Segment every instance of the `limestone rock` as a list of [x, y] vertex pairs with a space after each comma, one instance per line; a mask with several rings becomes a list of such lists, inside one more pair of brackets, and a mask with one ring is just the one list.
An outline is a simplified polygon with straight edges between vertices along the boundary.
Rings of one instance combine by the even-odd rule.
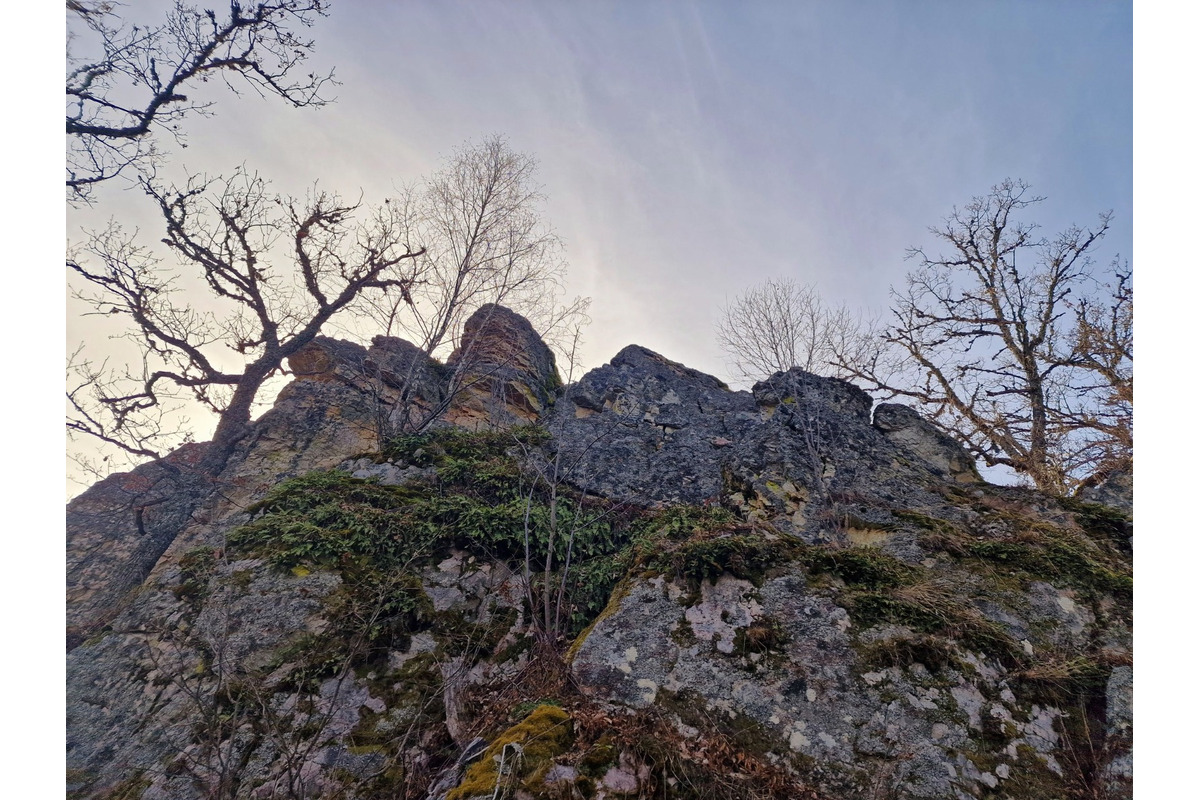
[[444, 410], [448, 387], [444, 368], [415, 345], [397, 337], [376, 336], [369, 349], [353, 343], [319, 336], [287, 360], [290, 368], [299, 381], [331, 382], [353, 388], [362, 394], [371, 411], [378, 435], [385, 437], [421, 429]]
[[[930, 465], [903, 456], [899, 448], [869, 424], [871, 398], [863, 391], [844, 381], [816, 376], [797, 369], [777, 374], [755, 386], [752, 392], [731, 391], [715, 378], [669, 360], [640, 346], [623, 349], [609, 364], [591, 371], [567, 390], [546, 421], [567, 463], [574, 464], [569, 480], [586, 491], [643, 505], [714, 502], [733, 507], [754, 519], [769, 519], [786, 531], [799, 532], [815, 541], [834, 536], [826, 522], [807, 512], [833, 493], [853, 493], [889, 501], [908, 495], [916, 506], [928, 502], [919, 488], [938, 475]], [[892, 520], [865, 503], [854, 515], [884, 524]]]
[[[486, 307], [470, 319], [463, 346], [444, 367], [402, 339], [377, 338], [369, 349], [322, 337], [291, 360], [296, 375], [211, 483], [186, 479], [202, 445], [97, 484], [68, 507], [68, 775], [73, 796], [195, 800], [214, 793], [212, 763], [238, 764], [238, 796], [399, 796], [396, 776], [417, 781], [428, 797], [461, 796], [464, 771], [529, 705], [558, 699], [576, 720], [577, 746], [521, 778], [547, 782], [513, 789], [516, 797], [547, 791], [613, 798], [664, 789], [663, 772], [624, 744], [647, 734], [593, 738], [624, 724], [661, 724], [682, 758], [715, 758], [714, 738], [828, 796], [1023, 800], [1067, 796], [1080, 712], [1104, 742], [1104, 763], [1095, 765], [1092, 789], [1113, 799], [1131, 797], [1132, 685], [1128, 553], [1112, 542], [1104, 518], [1028, 489], [980, 482], [964, 452], [901, 406], [879, 406], [854, 385], [796, 370], [774, 374], [748, 392], [633, 345], [559, 393], [552, 355], [525, 320], [503, 308]], [[387, 521], [436, 494], [438, 514], [452, 515], [459, 499], [472, 524], [406, 563], [403, 583], [379, 588], [379, 606], [405, 620], [395, 636], [342, 670], [336, 620], [363, 619], [354, 581], [374, 579], [375, 558], [340, 551], [314, 570], [269, 567], [266, 554], [227, 554], [225, 537], [274, 486], [312, 471], [341, 470], [352, 491], [388, 491]], [[564, 676], [537, 660], [522, 559], [500, 557], [474, 539], [489, 525], [520, 541], [520, 504], [506, 502], [510, 472], [556, 458], [564, 479], [611, 513], [605, 536], [633, 536], [615, 520], [669, 520], [675, 503], [724, 507], [730, 528], [636, 528], [648, 541], [617, 540], [579, 581], [620, 581], [601, 612], [610, 583], [598, 583]], [[379, 456], [382, 439], [448, 407], [450, 421], [472, 428], [538, 421], [550, 435], [481, 477], [500, 502], [443, 493], [462, 453]], [[296, 525], [328, 536], [355, 535], [315, 513]], [[1057, 702], [1076, 677], [1090, 694], [1076, 706]], [[500, 700], [495, 719], [480, 717], [480, 705]], [[391, 528], [383, 547], [410, 534]]]
[[162, 461], [144, 464], [130, 472], [112, 475], [88, 489], [69, 503], [66, 510], [67, 650], [73, 649], [115, 615], [129, 594], [141, 584], [180, 530], [189, 523], [193, 510], [211, 491], [211, 486], [194, 470], [204, 454], [204, 445], [185, 445]]
[[400, 338], [376, 336], [365, 356], [365, 370], [372, 375], [377, 375], [383, 385], [396, 391], [395, 402], [415, 402], [427, 409], [435, 409], [445, 398], [446, 388], [445, 369], [416, 345]]
[[1107, 798], [1123, 798], [1132, 796], [1133, 786], [1133, 756], [1132, 752], [1133, 726], [1132, 714], [1133, 706], [1133, 667], [1121, 665], [1114, 668], [1106, 685], [1106, 725], [1104, 754], [1106, 762], [1102, 766], [1104, 785]]
[[1118, 508], [1131, 514], [1133, 508], [1133, 477], [1131, 469], [1115, 470], [1094, 486], [1086, 486], [1080, 490], [1078, 495], [1080, 499], [1090, 502], [1100, 503]]
[[957, 441], [922, 418], [910, 407], [897, 404], [880, 404], [875, 410], [873, 424], [891, 441], [918, 458], [941, 474], [955, 481], [969, 483], [981, 481], [973, 460]]
[[324, 336], [318, 336], [287, 359], [289, 368], [298, 379], [318, 381], [332, 381], [343, 380], [351, 382], [362, 373], [367, 351], [361, 345]]
[[591, 371], [569, 389], [551, 413], [548, 423], [568, 463], [578, 463], [572, 481], [589, 492], [648, 505], [658, 502], [699, 502], [720, 496], [723, 484], [722, 465], [727, 456], [716, 440], [742, 441], [757, 423], [758, 413], [752, 398], [744, 392], [731, 392], [715, 378], [671, 361], [640, 346], [629, 346], [618, 353], [609, 364]]
[[447, 368], [453, 370], [452, 387], [456, 392], [446, 416], [447, 422], [467, 428], [491, 427], [533, 422], [550, 404], [561, 383], [553, 354], [525, 317], [499, 305], [488, 304], [481, 307], [467, 319], [457, 348], [447, 360]]

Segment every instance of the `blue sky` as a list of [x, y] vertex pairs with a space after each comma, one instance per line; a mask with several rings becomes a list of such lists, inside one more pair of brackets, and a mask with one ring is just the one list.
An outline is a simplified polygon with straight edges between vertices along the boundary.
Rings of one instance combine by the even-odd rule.
[[[312, 29], [318, 66], [337, 68], [337, 102], [323, 109], [296, 111], [275, 102], [217, 93], [216, 116], [190, 122], [188, 150], [175, 150], [174, 170], [228, 172], [242, 162], [274, 179], [280, 189], [299, 192], [313, 182], [373, 201], [428, 172], [463, 141], [504, 133], [514, 148], [537, 156], [547, 195], [546, 216], [566, 241], [572, 291], [594, 299], [583, 361], [595, 367], [634, 341], [692, 366], [724, 376], [726, 369], [712, 330], [723, 303], [769, 276], [816, 283], [830, 301], [883, 310], [889, 287], [903, 281], [905, 248], [927, 242], [926, 228], [1005, 177], [1023, 178], [1048, 199], [1035, 214], [1048, 233], [1112, 209], [1115, 221], [1100, 256], [1132, 255], [1132, 14], [1130, 4], [1103, 2], [436, 2], [341, 2]], [[143, 220], [144, 199], [109, 188], [98, 209], [68, 216], [68, 231], [107, 215]]]

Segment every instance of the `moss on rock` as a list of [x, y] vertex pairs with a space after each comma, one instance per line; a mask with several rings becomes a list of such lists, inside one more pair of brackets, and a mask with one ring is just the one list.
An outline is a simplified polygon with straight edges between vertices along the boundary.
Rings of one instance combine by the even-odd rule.
[[[520, 786], [528, 791], [535, 792], [544, 787], [541, 779], [552, 764], [553, 760], [569, 750], [574, 739], [570, 715], [559, 706], [546, 704], [537, 707], [524, 719], [498, 736], [475, 764], [468, 768], [461, 783], [447, 794], [446, 800], [466, 800], [481, 795], [490, 797], [502, 780], [511, 782], [511, 786]], [[510, 774], [501, 774], [501, 758], [503, 754], [507, 770], [513, 756], [512, 744], [520, 747], [520, 753]]]

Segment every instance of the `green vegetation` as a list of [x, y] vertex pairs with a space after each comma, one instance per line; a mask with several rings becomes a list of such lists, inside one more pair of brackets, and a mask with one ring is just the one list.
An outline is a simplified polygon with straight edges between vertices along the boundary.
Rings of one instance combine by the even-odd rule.
[[[518, 442], [536, 441], [543, 435], [536, 429], [523, 429], [514, 434], [444, 430], [395, 440], [388, 451], [436, 466], [436, 479], [429, 485], [386, 486], [334, 472], [310, 474], [284, 482], [250, 510], [257, 518], [231, 533], [229, 541], [232, 549], [267, 557], [278, 567], [340, 568], [348, 560], [384, 567], [404, 567], [414, 560], [430, 558], [458, 546], [481, 556], [511, 560], [523, 557], [526, 512], [530, 518], [534, 552], [546, 548], [549, 507], [537, 491], [527, 509], [528, 486], [515, 459], [504, 451]], [[574, 557], [579, 560], [616, 551], [611, 522], [590, 522], [587, 518], [600, 516], [592, 503], [577, 510], [575, 504], [559, 504], [560, 525], [571, 525], [577, 512], [587, 535], [576, 539]], [[556, 542], [557, 560], [566, 557], [566, 541]]]
[[[571, 565], [566, 584], [564, 634], [573, 635], [584, 629], [608, 604], [612, 590], [633, 564], [655, 549], [652, 543], [667, 538], [682, 538], [731, 524], [733, 516], [724, 509], [677, 507], [653, 513], [616, 507], [559, 485], [553, 494], [524, 475], [513, 451], [543, 444], [547, 435], [543, 429], [529, 426], [504, 432], [439, 429], [425, 434], [395, 438], [384, 451], [389, 458], [434, 467], [434, 477], [426, 482], [391, 487], [336, 472], [315, 472], [286, 481], [249, 509], [253, 520], [231, 532], [227, 541], [232, 552], [263, 557], [280, 570], [334, 569], [343, 577], [344, 588], [332, 598], [346, 610], [334, 609], [337, 619], [373, 617], [367, 643], [375, 650], [411, 631], [424, 612], [415, 569], [442, 557], [452, 548], [460, 548], [484, 559], [523, 565], [527, 521], [535, 575], [550, 545], [551, 530], [557, 526], [552, 548], [555, 565], [563, 564], [570, 546]], [[730, 553], [733, 568], [746, 561], [761, 569], [761, 558]], [[382, 611], [366, 615], [367, 603], [386, 599]], [[550, 579], [561, 581], [561, 572], [555, 569]], [[562, 532], [575, 530], [573, 541]]]
[[424, 433], [396, 436], [384, 445], [380, 455], [381, 460], [389, 460], [423, 466], [437, 465], [441, 468], [458, 461], [477, 464], [504, 457], [515, 446], [537, 447], [550, 439], [549, 433], [542, 427], [531, 425], [513, 427], [503, 431], [469, 431], [454, 427], [437, 428]]
[[634, 560], [636, 564], [652, 572], [666, 573], [686, 581], [695, 592], [704, 580], [714, 582], [725, 572], [760, 585], [769, 569], [785, 564], [792, 559], [800, 541], [792, 537], [754, 528], [738, 523], [732, 512], [717, 506], [676, 506], [661, 511], [646, 522]]
[[725, 533], [706, 538], [693, 539], [673, 549], [665, 550], [648, 561], [649, 568], [668, 572], [686, 580], [695, 591], [705, 579], [713, 582], [725, 572], [760, 585], [768, 569], [785, 564], [793, 558], [797, 541], [789, 537], [768, 538], [758, 531], [749, 531], [742, 533]]
[[[479, 760], [469, 767], [461, 783], [447, 795], [447, 800], [462, 800], [481, 795], [491, 796], [498, 784], [503, 780], [511, 780], [511, 786], [535, 791], [545, 789], [543, 779], [554, 759], [567, 751], [575, 740], [570, 715], [557, 705], [544, 704], [537, 707], [521, 721], [499, 735]], [[510, 745], [519, 745], [521, 754], [510, 776], [500, 774], [500, 759], [503, 752], [507, 764], [514, 750]]]
[[[516, 460], [504, 451], [516, 443], [538, 441], [543, 434], [528, 428], [514, 434], [478, 433], [444, 430], [394, 441], [389, 452], [436, 465], [436, 480], [426, 485], [385, 486], [339, 473], [313, 473], [284, 482], [250, 510], [256, 518], [231, 533], [228, 541], [232, 550], [265, 557], [282, 570], [296, 567], [338, 569], [367, 564], [383, 572], [410, 568], [459, 547], [487, 559], [519, 561], [524, 557], [526, 514], [530, 522], [531, 548], [536, 555], [547, 549], [550, 508], [544, 495], [534, 492], [532, 501]], [[560, 503], [556, 513], [559, 526], [579, 528], [572, 552], [581, 615], [602, 607], [620, 572], [589, 561], [615, 553], [623, 544], [621, 534], [597, 503]], [[561, 536], [555, 542], [555, 561], [565, 560], [568, 542]]]
[[209, 593], [209, 582], [216, 567], [216, 555], [213, 547], [197, 547], [184, 553], [179, 559], [180, 581], [173, 590], [175, 597], [187, 603], [196, 612]]
[[1127, 556], [1132, 553], [1132, 521], [1129, 515], [1111, 506], [1083, 501], [1073, 498], [1060, 498], [1061, 506], [1074, 513], [1075, 522], [1090, 536], [1113, 543]]
[[853, 587], [869, 590], [877, 590], [915, 583], [919, 575], [917, 570], [876, 548], [833, 549], [828, 547], [810, 546], [803, 549], [798, 555], [799, 559], [811, 572], [835, 575]]
[[954, 524], [946, 520], [930, 516], [909, 510], [899, 509], [894, 509], [889, 513], [903, 523], [907, 523], [913, 526], [931, 531], [948, 535], [953, 535], [957, 533], [957, 529]]
[[316, 472], [286, 481], [249, 509], [255, 519], [229, 533], [227, 542], [232, 552], [265, 557], [282, 570], [296, 567], [335, 568], [347, 560], [392, 565], [403, 564], [431, 544], [429, 532], [413, 519], [412, 508], [419, 495], [411, 488], [383, 486], [335, 472]]
[[1118, 572], [1102, 563], [1093, 555], [1088, 553], [1079, 541], [1060, 534], [1042, 534], [1035, 537], [1027, 537], [1021, 541], [992, 541], [968, 542], [964, 550], [970, 556], [1055, 585], [1071, 587], [1090, 594], [1104, 593], [1127, 599], [1132, 597], [1132, 576]]
[[1023, 651], [1002, 626], [983, 617], [979, 611], [943, 585], [928, 582], [921, 571], [875, 548], [836, 549], [810, 545], [801, 549], [797, 557], [811, 573], [835, 575], [844, 582], [848, 590], [839, 602], [847, 607], [856, 625], [868, 627], [887, 623], [906, 626], [918, 634], [911, 649], [898, 649], [893, 655], [883, 651], [867, 653], [866, 658], [874, 664], [892, 658], [898, 663], [911, 656], [929, 657], [934, 663], [925, 665], [932, 670], [947, 660], [932, 653], [932, 637], [956, 640], [965, 648], [992, 656], [1008, 666], [1015, 667], [1025, 664]]

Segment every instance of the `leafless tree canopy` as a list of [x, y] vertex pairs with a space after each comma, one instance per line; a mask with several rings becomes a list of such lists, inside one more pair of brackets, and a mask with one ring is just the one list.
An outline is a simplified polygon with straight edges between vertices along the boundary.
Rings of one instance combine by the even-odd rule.
[[1129, 267], [1115, 263], [1106, 287], [1090, 259], [1095, 246], [1108, 229], [1110, 214], [1103, 214], [1092, 230], [1073, 226], [1050, 239], [1038, 235], [1036, 225], [1019, 220], [1022, 212], [1040, 201], [1023, 182], [1008, 180], [950, 215], [943, 226], [931, 230], [948, 251], [935, 256], [916, 248], [909, 255], [917, 264], [902, 290], [894, 291], [893, 321], [883, 337], [905, 363], [884, 363], [887, 355], [842, 365], [887, 396], [909, 398], [989, 465], [1006, 465], [1030, 478], [1041, 489], [1060, 494], [1117, 468], [1132, 464], [1132, 299]]
[[459, 148], [442, 169], [422, 182], [406, 187], [400, 201], [406, 237], [424, 248], [420, 271], [423, 278], [410, 294], [363, 296], [362, 311], [386, 334], [408, 339], [433, 356], [457, 347], [464, 319], [488, 302], [504, 305], [526, 316], [546, 339], [568, 344], [585, 317], [588, 301], [579, 297], [567, 305], [558, 302], [566, 267], [561, 239], [544, 223], [541, 208], [545, 198], [535, 180], [537, 164], [531, 156], [513, 151], [501, 136]]
[[324, 0], [279, 0], [246, 4], [231, 1], [227, 15], [177, 2], [161, 26], [129, 25], [117, 15], [118, 3], [95, 0], [67, 0], [68, 42], [66, 81], [66, 131], [68, 138], [66, 184], [71, 201], [87, 202], [93, 185], [120, 175], [146, 174], [158, 154], [153, 133], [166, 133], [183, 145], [179, 122], [190, 113], [210, 114], [210, 104], [189, 96], [199, 83], [221, 79], [236, 95], [248, 87], [261, 95], [275, 95], [298, 107], [323, 105], [320, 91], [332, 82], [332, 74], [303, 73], [303, 64], [312, 50], [312, 42], [297, 33], [326, 12]]
[[292, 355], [316, 336], [324, 324], [365, 292], [409, 292], [419, 276], [421, 250], [409, 247], [399, 209], [390, 201], [373, 210], [346, 203], [335, 195], [315, 191], [302, 200], [274, 196], [263, 179], [240, 170], [228, 179], [192, 180], [182, 188], [162, 189], [145, 182], [146, 193], [157, 203], [166, 224], [165, 242], [178, 266], [168, 267], [114, 223], [94, 234], [68, 260], [76, 295], [99, 314], [117, 315], [127, 320], [127, 337], [135, 342], [143, 358], [137, 368], [115, 372], [77, 352], [68, 393], [68, 431], [96, 437], [137, 456], [157, 456], [183, 438], [184, 430], [164, 424], [173, 403], [187, 395], [220, 416], [209, 458], [217, 469], [246, 428], [255, 397], [264, 382]]
[[760, 380], [780, 371], [796, 367], [818, 374], [839, 376], [841, 372], [836, 363], [836, 353], [862, 347], [864, 322], [844, 306], [832, 307], [825, 304], [814, 286], [798, 284], [789, 279], [771, 279], [739, 296], [723, 309], [717, 329], [718, 341], [736, 375], [750, 381]]

